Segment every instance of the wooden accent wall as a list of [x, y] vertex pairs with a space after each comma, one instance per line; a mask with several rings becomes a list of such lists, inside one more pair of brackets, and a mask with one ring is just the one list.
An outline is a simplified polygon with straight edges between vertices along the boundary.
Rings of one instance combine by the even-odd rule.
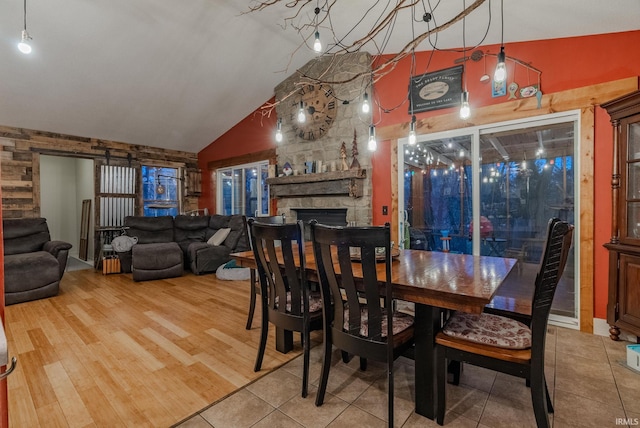
[[[2, 209], [4, 218], [40, 217], [40, 154], [93, 159], [98, 164], [109, 163], [113, 165], [130, 165], [136, 168], [144, 164], [180, 167], [190, 170], [198, 170], [197, 153], [178, 151], [92, 138], [75, 136], [42, 131], [0, 126], [0, 155], [2, 175], [0, 182], [2, 190]], [[183, 198], [184, 211], [198, 208], [197, 194]]]

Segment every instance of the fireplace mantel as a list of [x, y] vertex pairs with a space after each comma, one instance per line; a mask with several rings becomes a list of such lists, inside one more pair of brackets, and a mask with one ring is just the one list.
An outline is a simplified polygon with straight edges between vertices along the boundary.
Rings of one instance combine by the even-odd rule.
[[366, 177], [366, 170], [362, 169], [352, 169], [345, 171], [336, 171], [321, 173], [268, 178], [266, 181], [270, 188], [270, 196], [278, 198], [308, 196], [349, 196], [355, 198], [362, 197], [363, 193], [364, 180]]

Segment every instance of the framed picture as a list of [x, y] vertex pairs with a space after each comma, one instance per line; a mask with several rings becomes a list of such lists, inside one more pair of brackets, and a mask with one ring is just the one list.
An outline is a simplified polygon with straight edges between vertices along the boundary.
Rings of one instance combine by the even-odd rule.
[[496, 97], [505, 96], [506, 94], [506, 79], [501, 82], [496, 82], [492, 80], [492, 97]]
[[461, 104], [462, 79], [463, 65], [450, 68], [410, 78], [409, 99], [410, 103], [409, 110], [409, 114], [457, 106]]

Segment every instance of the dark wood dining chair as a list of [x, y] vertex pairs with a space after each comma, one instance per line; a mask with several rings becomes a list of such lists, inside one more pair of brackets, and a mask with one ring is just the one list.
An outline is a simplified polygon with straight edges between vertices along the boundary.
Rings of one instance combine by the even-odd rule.
[[[260, 287], [255, 268], [250, 270], [250, 301], [247, 321], [245, 329], [250, 330], [252, 327], [252, 323], [254, 316], [257, 296], [260, 292]], [[255, 219], [257, 222], [269, 224], [285, 224], [285, 217], [283, 213], [282, 215], [270, 216], [249, 217]], [[247, 231], [249, 238], [249, 242], [251, 242], [251, 236], [248, 224], [248, 220], [245, 216]]]
[[471, 314], [457, 312], [447, 320], [441, 332], [436, 335], [437, 383], [437, 423], [443, 425], [446, 408], [446, 361], [456, 361], [468, 363], [526, 379], [530, 388], [535, 417], [538, 428], [549, 427], [548, 413], [553, 411], [544, 372], [545, 340], [549, 315], [556, 288], [565, 266], [571, 245], [574, 226], [555, 218], [549, 221], [545, 246], [543, 255], [535, 282], [535, 288], [532, 303], [532, 312], [529, 324], [504, 316], [487, 313]]
[[260, 371], [263, 359], [268, 335], [268, 328], [270, 323], [285, 330], [301, 332], [303, 349], [303, 368], [302, 397], [307, 397], [308, 387], [310, 344], [310, 331], [322, 328], [322, 302], [319, 292], [312, 293], [306, 278], [303, 227], [302, 222], [287, 224], [271, 224], [261, 223], [254, 219], [248, 220], [260, 284], [262, 309], [260, 342], [254, 370]]
[[383, 227], [340, 227], [322, 226], [313, 219], [310, 223], [310, 232], [323, 301], [324, 323], [324, 351], [319, 388], [316, 399], [316, 406], [322, 406], [327, 387], [333, 344], [344, 353], [360, 357], [362, 370], [366, 367], [366, 360], [370, 359], [387, 363], [388, 393], [388, 414], [389, 426], [393, 426], [393, 398], [394, 394], [393, 371], [393, 361], [413, 344], [413, 317], [404, 313], [393, 312], [391, 278], [392, 262], [389, 224]]

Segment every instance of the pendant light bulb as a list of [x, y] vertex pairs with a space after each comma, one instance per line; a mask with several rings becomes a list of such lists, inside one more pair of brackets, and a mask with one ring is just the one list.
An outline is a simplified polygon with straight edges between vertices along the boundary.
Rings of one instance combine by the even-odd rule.
[[282, 126], [280, 117], [277, 122], [277, 127], [275, 135], [275, 141], [279, 143], [283, 141], [283, 136], [281, 128]]
[[313, 47], [315, 52], [318, 53], [320, 53], [322, 49], [322, 45], [320, 40], [320, 36], [318, 31], [316, 31], [315, 34], [315, 39]]
[[27, 31], [27, 4], [26, 0], [23, 3], [24, 7], [24, 16], [23, 14], [24, 22], [24, 26], [21, 35], [21, 40], [18, 44], [18, 49], [24, 54], [31, 54], [32, 48], [29, 41], [33, 40]]
[[300, 101], [299, 110], [298, 109], [297, 119], [299, 123], [304, 123], [306, 120], [306, 115], [304, 109], [304, 105], [303, 101]]
[[502, 46], [499, 54], [498, 55], [498, 62], [494, 74], [494, 82], [500, 83], [506, 81], [507, 74], [505, 60], [506, 57], [504, 51], [504, 46]]
[[412, 119], [412, 120], [410, 124], [410, 130], [409, 134], [408, 141], [410, 145], [415, 145], [417, 141], [417, 138], [415, 128], [416, 118], [413, 114]]
[[365, 92], [363, 96], [363, 101], [361, 106], [362, 112], [366, 114], [370, 112], [370, 106], [368, 98], [368, 94]]
[[316, 53], [321, 53], [322, 49], [322, 45], [320, 39], [320, 35], [318, 30], [319, 16], [321, 10], [318, 6], [314, 9], [315, 15], [315, 26], [316, 24], [315, 38], [313, 48]]
[[24, 54], [29, 54], [32, 52], [32, 48], [29, 42], [32, 39], [28, 33], [26, 29], [25, 28], [22, 32], [21, 42], [18, 43], [18, 49]]
[[464, 91], [461, 96], [461, 100], [460, 117], [462, 119], [468, 119], [470, 116], [470, 108], [468, 100], [469, 98], [469, 93], [466, 91]]
[[377, 143], [375, 135], [375, 127], [374, 125], [370, 125], [369, 131], [369, 135], [368, 146], [369, 151], [376, 151], [377, 147]]

